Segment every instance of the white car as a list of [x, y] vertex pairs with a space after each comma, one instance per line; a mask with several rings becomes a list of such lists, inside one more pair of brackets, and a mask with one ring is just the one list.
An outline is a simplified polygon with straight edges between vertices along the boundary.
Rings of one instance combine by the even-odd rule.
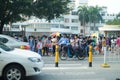
[[25, 49], [28, 49], [29, 47], [29, 43], [16, 40], [16, 39], [7, 35], [0, 34], [0, 42], [4, 43], [5, 44], [10, 47], [15, 48], [21, 48], [21, 47]]
[[44, 63], [41, 56], [37, 53], [33, 52], [29, 50], [20, 49], [16, 48], [12, 49], [0, 42], [0, 77], [2, 76], [4, 80], [24, 80], [22, 79], [26, 76], [31, 76], [40, 74], [43, 67], [44, 67]]

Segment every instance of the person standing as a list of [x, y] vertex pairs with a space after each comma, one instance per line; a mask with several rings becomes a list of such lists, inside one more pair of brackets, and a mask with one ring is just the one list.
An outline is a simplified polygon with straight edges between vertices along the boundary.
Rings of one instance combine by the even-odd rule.
[[111, 42], [110, 38], [107, 37], [106, 40], [106, 47], [107, 51], [110, 50], [111, 46]]
[[33, 51], [34, 51], [35, 42], [33, 36], [30, 36], [29, 39], [30, 50]]
[[57, 36], [53, 36], [52, 40], [51, 38], [52, 46], [52, 50], [54, 56], [55, 54], [55, 48], [58, 41]]
[[120, 36], [118, 36], [116, 41], [117, 51], [119, 55], [120, 53]]
[[102, 39], [102, 52], [103, 54], [106, 53], [106, 38], [104, 36]]
[[46, 42], [47, 53], [47, 57], [49, 52], [50, 52], [51, 44], [51, 37], [48, 37], [47, 41]]
[[102, 37], [100, 37], [99, 36], [98, 41], [99, 53], [102, 54]]
[[115, 50], [116, 40], [114, 38], [114, 36], [111, 40], [111, 50], [113, 54]]
[[119, 48], [120, 46], [120, 36], [118, 36], [116, 42], [116, 44]]
[[86, 54], [85, 52], [86, 57], [89, 57], [89, 47], [90, 45], [93, 41], [90, 36], [88, 38], [87, 36], [86, 45]]
[[42, 57], [42, 48], [43, 46], [41, 38], [37, 43], [38, 54], [39, 53]]
[[37, 52], [37, 49], [38, 37], [34, 37], [34, 52]]
[[44, 39], [42, 42], [43, 42], [43, 56], [47, 55], [48, 57], [48, 49], [46, 45], [48, 39], [46, 35], [45, 34]]

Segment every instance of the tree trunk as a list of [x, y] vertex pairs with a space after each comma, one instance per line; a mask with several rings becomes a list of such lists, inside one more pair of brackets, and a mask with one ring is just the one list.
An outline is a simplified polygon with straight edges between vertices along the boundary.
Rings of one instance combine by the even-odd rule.
[[95, 31], [96, 25], [95, 21], [94, 23], [94, 28], [93, 32], [95, 33], [96, 29]]
[[83, 28], [84, 36], [86, 36], [86, 32], [85, 27], [87, 26], [83, 25]]
[[3, 32], [4, 23], [5, 22], [1, 21], [0, 26], [0, 34], [4, 33]]

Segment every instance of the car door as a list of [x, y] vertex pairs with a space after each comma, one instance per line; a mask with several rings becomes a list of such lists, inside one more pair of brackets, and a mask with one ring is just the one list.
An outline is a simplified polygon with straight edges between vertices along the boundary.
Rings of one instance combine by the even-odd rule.
[[0, 48], [0, 77], [2, 75], [2, 71], [4, 66], [5, 66], [4, 60], [7, 59], [4, 57], [8, 55], [4, 55], [4, 53]]

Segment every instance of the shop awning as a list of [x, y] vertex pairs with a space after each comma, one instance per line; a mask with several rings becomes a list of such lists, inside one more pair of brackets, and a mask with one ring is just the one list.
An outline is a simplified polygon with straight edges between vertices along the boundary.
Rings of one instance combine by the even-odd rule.
[[99, 27], [99, 31], [120, 31], [120, 25], [104, 25], [103, 27]]

